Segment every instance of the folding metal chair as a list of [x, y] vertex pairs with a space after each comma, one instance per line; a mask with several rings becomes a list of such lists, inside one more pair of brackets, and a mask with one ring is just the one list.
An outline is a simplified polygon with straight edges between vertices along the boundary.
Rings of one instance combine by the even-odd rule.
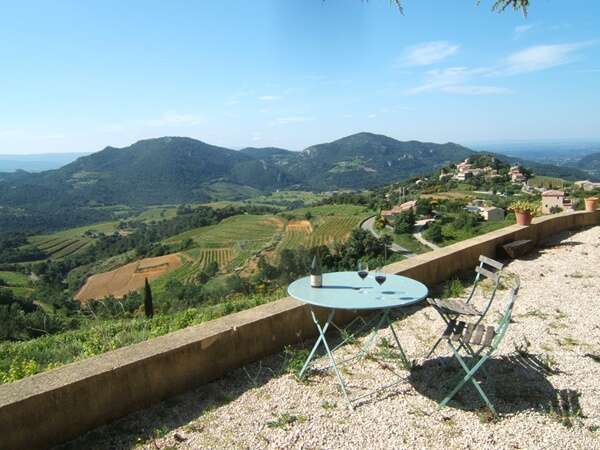
[[[503, 264], [485, 256], [481, 255], [479, 258], [480, 263], [475, 269], [476, 274], [473, 286], [467, 299], [464, 301], [456, 299], [426, 299], [440, 315], [447, 325], [452, 321], [461, 316], [470, 316], [479, 317], [475, 325], [479, 325], [489, 310], [495, 297], [500, 281]], [[483, 311], [476, 308], [471, 302], [478, 287], [482, 279], [484, 277], [491, 280], [493, 284], [489, 297], [483, 306]], [[430, 357], [444, 338], [443, 334], [433, 346], [427, 355], [426, 360]], [[462, 343], [460, 344], [469, 350], [469, 344]]]
[[[465, 373], [457, 385], [441, 402], [440, 407], [445, 406], [467, 382], [471, 381], [483, 400], [494, 415], [497, 415], [496, 410], [481, 387], [479, 382], [474, 378], [476, 373], [498, 348], [505, 335], [511, 320], [514, 303], [519, 291], [520, 283], [516, 278], [516, 286], [510, 289], [510, 295], [502, 316], [496, 328], [479, 324], [467, 323], [462, 321], [450, 320], [443, 336]], [[476, 346], [480, 347], [477, 352], [469, 352], [475, 363], [472, 367], [468, 366], [460, 353], [460, 346], [455, 343], [466, 343], [469, 347]]]

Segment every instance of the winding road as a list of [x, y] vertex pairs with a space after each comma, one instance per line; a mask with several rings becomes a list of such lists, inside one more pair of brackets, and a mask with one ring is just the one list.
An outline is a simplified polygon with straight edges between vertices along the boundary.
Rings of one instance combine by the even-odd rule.
[[[413, 237], [422, 244], [434, 250], [439, 249], [440, 247], [422, 237], [422, 231], [430, 221], [435, 219], [423, 219], [415, 222]], [[361, 228], [369, 232], [379, 239], [381, 236], [375, 228], [375, 216], [372, 216], [364, 221], [361, 225]], [[393, 242], [389, 248], [393, 251], [401, 254], [407, 257], [416, 256], [416, 254], [405, 248]], [[386, 225], [386, 228], [393, 231], [393, 229], [390, 225]]]
[[414, 233], [412, 234], [414, 238], [424, 245], [434, 250], [441, 248], [430, 241], [426, 240], [422, 235], [422, 231], [428, 223], [435, 219], [424, 219], [422, 220], [415, 221], [415, 225], [413, 229]]
[[[380, 238], [381, 236], [375, 229], [375, 217], [377, 216], [372, 216], [364, 221], [361, 225], [361, 228], [365, 230], [370, 232], [374, 237]], [[388, 248], [394, 252], [399, 253], [406, 257], [417, 256], [409, 250], [393, 242]], [[393, 231], [392, 227], [386, 224], [386, 228], [387, 228]]]

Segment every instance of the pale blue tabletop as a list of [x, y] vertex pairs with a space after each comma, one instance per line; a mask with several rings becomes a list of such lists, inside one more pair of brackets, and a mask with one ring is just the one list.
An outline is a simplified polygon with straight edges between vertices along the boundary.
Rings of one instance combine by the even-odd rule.
[[298, 300], [312, 305], [334, 309], [361, 310], [393, 308], [412, 305], [420, 302], [426, 298], [428, 290], [425, 285], [415, 280], [402, 276], [386, 274], [387, 278], [383, 285], [379, 286], [374, 278], [375, 274], [371, 272], [365, 280], [360, 279], [356, 271], [352, 272], [337, 272], [323, 274], [322, 288], [312, 288], [308, 277], [301, 278], [290, 284], [288, 288], [288, 294]]

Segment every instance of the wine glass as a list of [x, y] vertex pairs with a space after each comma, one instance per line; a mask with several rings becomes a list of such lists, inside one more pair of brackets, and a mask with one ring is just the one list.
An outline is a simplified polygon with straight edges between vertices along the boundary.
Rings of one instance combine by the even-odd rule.
[[[363, 280], [368, 276], [369, 269], [367, 263], [360, 261], [358, 263], [357, 272], [359, 277]], [[358, 290], [361, 294], [365, 292], [362, 288]]]
[[[381, 287], [385, 282], [387, 278], [386, 274], [380, 266], [376, 270], [375, 276], [375, 280]], [[381, 295], [375, 298], [379, 299], [377, 300], [382, 300], [383, 298]]]

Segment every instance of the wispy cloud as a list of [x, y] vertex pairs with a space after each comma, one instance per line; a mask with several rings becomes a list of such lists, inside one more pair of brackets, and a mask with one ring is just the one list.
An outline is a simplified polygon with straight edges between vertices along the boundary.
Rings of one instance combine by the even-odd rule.
[[[427, 71], [424, 83], [407, 91], [407, 93], [411, 95], [434, 91], [438, 91], [450, 93], [465, 93], [468, 89], [468, 83], [477, 77], [484, 75], [489, 74], [490, 69], [486, 68], [451, 67], [444, 69], [435, 69]], [[478, 86], [480, 95], [485, 91], [482, 86]], [[493, 91], [493, 86], [486, 86], [489, 92]], [[475, 90], [472, 90], [471, 95], [474, 95]]]
[[[412, 95], [429, 92], [441, 92], [466, 95], [490, 95], [511, 94], [512, 90], [502, 87], [489, 84], [490, 80], [550, 69], [556, 67], [570, 63], [578, 57], [577, 51], [592, 44], [591, 42], [532, 46], [513, 53], [504, 58], [497, 65], [471, 68], [463, 66], [429, 70], [425, 72], [425, 78], [423, 83], [406, 91], [407, 94]], [[482, 83], [482, 79], [488, 81]]]
[[198, 125], [204, 122], [204, 118], [201, 116], [189, 114], [182, 114], [175, 111], [168, 111], [159, 118], [145, 121], [145, 125], [156, 127], [169, 126], [191, 126]]
[[367, 116], [368, 119], [373, 119], [377, 117], [377, 115], [373, 113], [369, 114]]
[[314, 118], [313, 117], [301, 116], [292, 116], [288, 117], [283, 117], [277, 118], [271, 123], [274, 125], [281, 125], [292, 124], [308, 122], [314, 120]]
[[476, 96], [481, 95], [495, 95], [512, 94], [513, 92], [512, 90], [507, 88], [490, 85], [451, 85], [451, 86], [442, 87], [442, 91], [448, 93], [466, 95], [472, 95]]
[[527, 24], [529, 25], [524, 25], [516, 26], [514, 29], [513, 36], [516, 40], [530, 31], [535, 28], [536, 25], [532, 24]]
[[262, 95], [264, 96], [259, 96], [258, 99], [262, 101], [272, 101], [281, 100], [282, 98], [281, 96], [271, 95]]
[[509, 55], [503, 62], [505, 73], [509, 75], [545, 70], [572, 62], [576, 57], [575, 53], [579, 50], [590, 45], [590, 41], [577, 43], [533, 46]]
[[433, 41], [419, 44], [406, 48], [403, 55], [400, 60], [400, 65], [407, 66], [421, 66], [430, 65], [441, 61], [457, 53], [460, 46], [446, 41]]
[[241, 102], [237, 99], [231, 99], [223, 103], [227, 106], [233, 106], [238, 104]]

